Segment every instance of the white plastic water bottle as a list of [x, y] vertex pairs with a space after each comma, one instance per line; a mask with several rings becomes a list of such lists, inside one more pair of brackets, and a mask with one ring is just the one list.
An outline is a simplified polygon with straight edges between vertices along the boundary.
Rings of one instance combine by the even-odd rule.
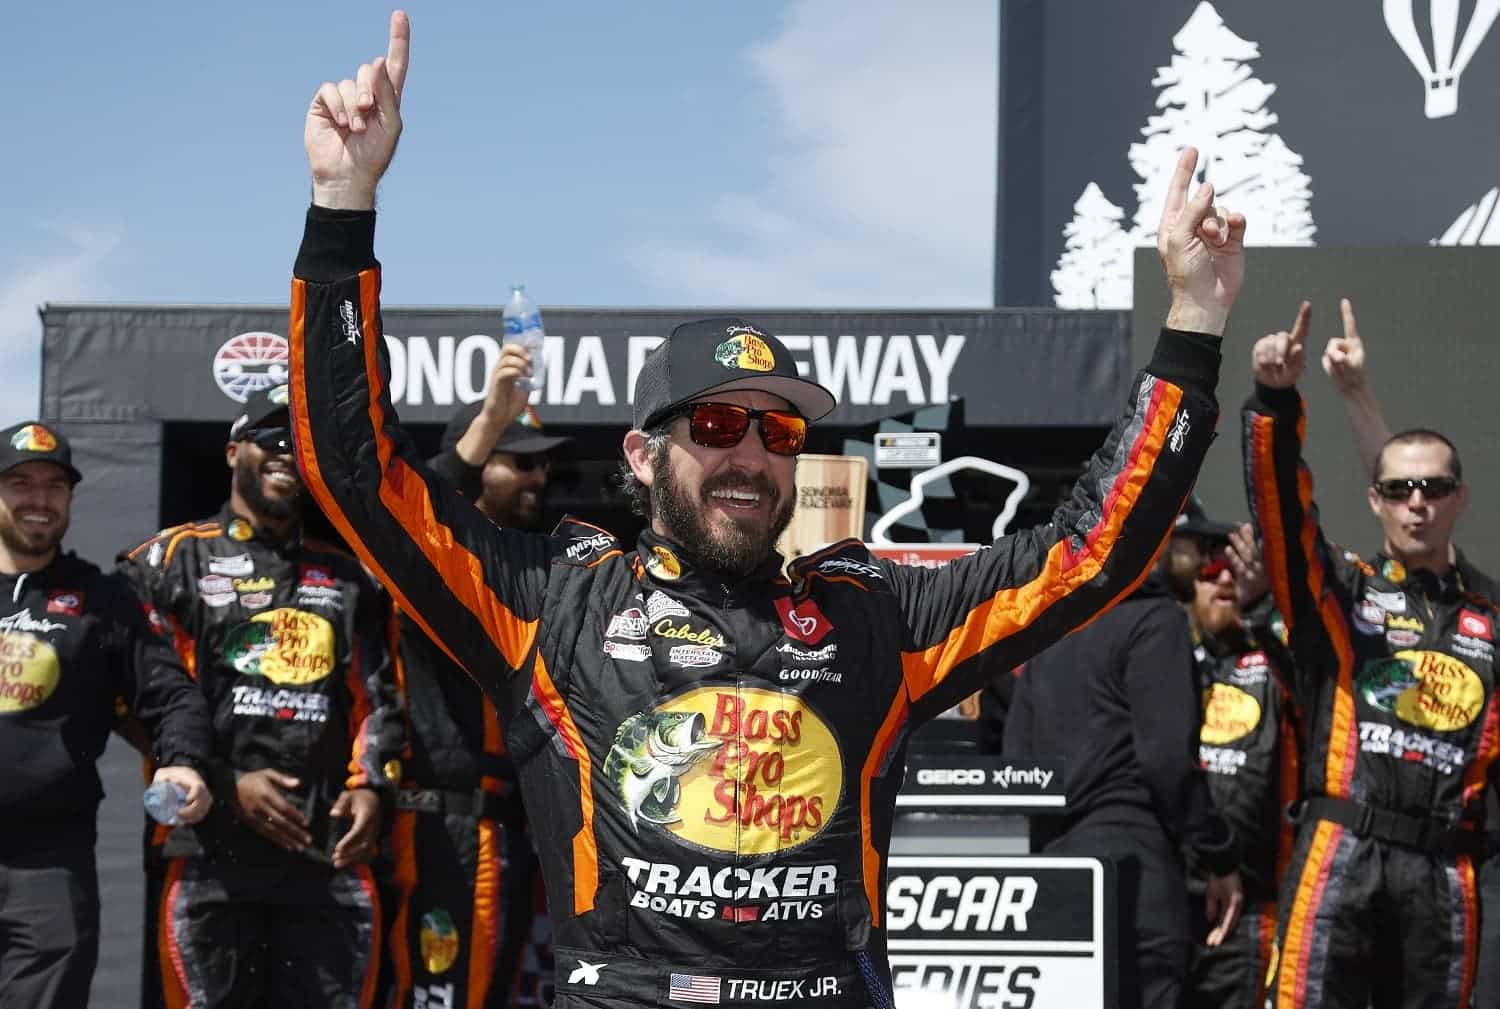
[[187, 799], [187, 792], [181, 785], [169, 780], [154, 781], [145, 790], [143, 798], [146, 811], [153, 819], [162, 824], [172, 826], [180, 824], [180, 812]]
[[512, 295], [503, 310], [505, 342], [518, 344], [527, 348], [531, 355], [533, 372], [529, 379], [522, 379], [518, 384], [527, 389], [535, 390], [543, 387], [544, 369], [543, 351], [545, 332], [540, 311], [527, 294], [524, 283], [512, 286]]

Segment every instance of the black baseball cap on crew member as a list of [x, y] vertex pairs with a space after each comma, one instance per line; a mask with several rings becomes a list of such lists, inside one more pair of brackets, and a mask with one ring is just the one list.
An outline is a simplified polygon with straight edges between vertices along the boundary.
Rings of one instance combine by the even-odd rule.
[[784, 399], [811, 422], [823, 418], [838, 404], [833, 393], [816, 382], [800, 376], [790, 353], [777, 337], [741, 318], [723, 317], [688, 322], [674, 328], [669, 336], [647, 355], [634, 385], [633, 425], [636, 430], [648, 430], [674, 408], [710, 393], [744, 390], [763, 391]]
[[[283, 383], [257, 391], [248, 397], [241, 411], [231, 424], [230, 437], [232, 441], [237, 440], [245, 433], [266, 427], [285, 427], [290, 425], [289, 404], [289, 387]], [[276, 420], [280, 414], [279, 423], [268, 425], [267, 421]]]
[[1220, 522], [1209, 517], [1202, 503], [1195, 495], [1191, 497], [1181, 513], [1177, 517], [1172, 532], [1174, 534], [1203, 536], [1212, 539], [1228, 539], [1230, 533], [1239, 527], [1235, 524]]
[[62, 434], [37, 421], [24, 421], [0, 431], [0, 473], [4, 473], [17, 466], [29, 462], [48, 462], [56, 464], [66, 472], [74, 485], [82, 479], [82, 473], [71, 463], [71, 451], [69, 443]]
[[[545, 453], [571, 442], [571, 437], [546, 435], [543, 431], [543, 424], [535, 409], [528, 405], [519, 417], [508, 425], [492, 448], [492, 452], [502, 452], [524, 455]], [[464, 405], [450, 420], [444, 430], [440, 446], [443, 453], [453, 449], [483, 408], [483, 400]]]

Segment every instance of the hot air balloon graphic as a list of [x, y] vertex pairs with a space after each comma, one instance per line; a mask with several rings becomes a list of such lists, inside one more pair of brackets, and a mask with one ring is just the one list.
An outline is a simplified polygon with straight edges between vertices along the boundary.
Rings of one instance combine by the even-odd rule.
[[[1383, 0], [1384, 19], [1393, 38], [1425, 83], [1425, 114], [1427, 118], [1440, 118], [1455, 115], [1458, 105], [1458, 88], [1460, 77], [1500, 12], [1500, 0], [1476, 0], [1461, 39], [1458, 32], [1461, 0]], [[1430, 61], [1415, 24], [1414, 6], [1429, 6], [1433, 54]]]

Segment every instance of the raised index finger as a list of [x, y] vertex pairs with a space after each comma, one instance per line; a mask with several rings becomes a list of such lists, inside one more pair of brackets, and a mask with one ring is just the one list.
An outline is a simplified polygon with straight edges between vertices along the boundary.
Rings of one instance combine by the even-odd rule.
[[1304, 301], [1300, 307], [1290, 335], [1291, 345], [1296, 346], [1303, 344], [1310, 326], [1311, 310], [1311, 305], [1310, 301]]
[[1182, 152], [1175, 167], [1168, 189], [1163, 208], [1162, 222], [1159, 230], [1166, 231], [1169, 223], [1180, 212], [1186, 201], [1189, 187], [1197, 162], [1198, 154], [1196, 148], [1188, 147]]
[[386, 63], [388, 74], [398, 97], [402, 92], [409, 61], [410, 31], [408, 18], [404, 11], [394, 10], [390, 20], [390, 31]]
[[1359, 339], [1358, 331], [1352, 303], [1347, 297], [1341, 300], [1341, 312], [1345, 337], [1349, 339]]

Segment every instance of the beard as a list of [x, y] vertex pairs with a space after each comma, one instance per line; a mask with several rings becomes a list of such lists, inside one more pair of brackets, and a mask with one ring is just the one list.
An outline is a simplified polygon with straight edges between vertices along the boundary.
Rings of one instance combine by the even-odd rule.
[[[702, 566], [731, 576], [742, 577], [754, 572], [773, 552], [776, 542], [791, 520], [796, 502], [795, 483], [788, 501], [782, 501], [779, 491], [765, 475], [731, 471], [720, 474], [703, 485], [696, 501], [678, 484], [663, 445], [660, 459], [652, 461], [655, 478], [651, 488], [652, 510], [679, 545]], [[744, 489], [760, 494], [771, 506], [770, 521], [762, 525], [727, 520], [712, 524], [706, 519], [710, 492], [724, 489]]]
[[286, 497], [270, 496], [263, 491], [261, 475], [258, 468], [245, 453], [236, 460], [233, 477], [235, 489], [256, 516], [274, 520], [282, 520], [296, 517], [300, 512], [303, 491], [299, 489], [296, 494]]
[[57, 550], [68, 528], [69, 517], [65, 512], [54, 527], [44, 532], [28, 531], [11, 515], [0, 516], [0, 539], [13, 554], [26, 557], [45, 557]]

